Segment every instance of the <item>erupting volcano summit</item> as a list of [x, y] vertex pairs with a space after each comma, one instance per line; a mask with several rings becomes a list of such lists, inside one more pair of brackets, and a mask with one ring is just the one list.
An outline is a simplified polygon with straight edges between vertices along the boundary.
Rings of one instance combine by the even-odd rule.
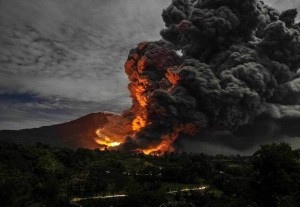
[[163, 11], [162, 15], [166, 28], [161, 31], [162, 40], [152, 42], [141, 42], [136, 48], [131, 50], [125, 65], [125, 71], [130, 81], [129, 88], [132, 99], [132, 107], [100, 129], [95, 132], [95, 140], [103, 148], [149, 153], [161, 153], [175, 151], [174, 142], [187, 134], [196, 136], [203, 129], [225, 129], [233, 132], [240, 127], [251, 122], [258, 116], [268, 110], [283, 106], [294, 108], [300, 104], [299, 88], [300, 82], [299, 76], [300, 56], [300, 25], [294, 22], [298, 12], [294, 8], [281, 13], [258, 0], [173, 0], [170, 6]]

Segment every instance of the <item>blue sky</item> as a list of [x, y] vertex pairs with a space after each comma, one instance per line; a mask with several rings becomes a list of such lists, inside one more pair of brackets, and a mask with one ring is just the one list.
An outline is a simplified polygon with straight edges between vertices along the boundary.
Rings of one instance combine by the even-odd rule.
[[[141, 41], [159, 39], [159, 32], [163, 25], [160, 14], [163, 8], [168, 5], [169, 0], [87, 0], [83, 1], [77, 0], [28, 0], [24, 1], [16, 0], [0, 0], [0, 129], [16, 129], [29, 128], [66, 122], [92, 112], [105, 111], [119, 112], [129, 107], [131, 102], [127, 88], [128, 81], [123, 69], [123, 65], [131, 48]], [[300, 2], [292, 1], [286, 1], [268, 0], [267, 2], [281, 10], [293, 7], [300, 7]]]

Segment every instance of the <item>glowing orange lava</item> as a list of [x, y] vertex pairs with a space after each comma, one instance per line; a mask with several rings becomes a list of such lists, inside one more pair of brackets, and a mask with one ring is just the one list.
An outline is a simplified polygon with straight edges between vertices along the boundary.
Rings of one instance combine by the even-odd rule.
[[99, 128], [101, 129], [96, 130], [96, 133], [98, 137], [94, 140], [100, 145], [100, 149], [104, 150], [105, 149], [113, 148], [119, 146], [124, 140], [118, 138], [116, 139], [115, 137], [113, 138], [108, 135], [108, 132], [103, 129]]
[[110, 115], [112, 116], [107, 116], [107, 123], [102, 126], [95, 131], [94, 139], [97, 144], [98, 142], [100, 150], [106, 150], [104, 149], [112, 150], [124, 143], [126, 135], [130, 134], [132, 131], [131, 127], [131, 123], [132, 117], [130, 116], [123, 116], [115, 114]]
[[176, 140], [169, 139], [171, 140], [163, 140], [158, 146], [147, 148], [149, 149], [137, 150], [142, 152], [147, 155], [153, 154], [151, 155], [160, 155], [166, 152], [174, 152], [175, 149], [174, 148], [171, 144]]
[[195, 125], [191, 124], [187, 124], [178, 127], [174, 129], [174, 131], [170, 133], [163, 136], [160, 143], [155, 146], [148, 146], [148, 147], [144, 149], [140, 149], [137, 151], [143, 152], [143, 153], [148, 155], [149, 154], [160, 155], [166, 152], [174, 152], [175, 150], [175, 148], [173, 146], [174, 141], [176, 140], [180, 133], [192, 134], [193, 135], [197, 133], [198, 132], [198, 128]]
[[145, 120], [140, 116], [138, 116], [133, 120], [132, 125], [132, 130], [135, 131], [139, 131], [140, 129], [145, 127], [146, 125], [146, 120]]
[[145, 69], [147, 65], [148, 62], [147, 61], [146, 57], [142, 57], [138, 62], [137, 67], [139, 73], [142, 73]]
[[166, 77], [169, 81], [170, 82], [174, 85], [176, 85], [180, 79], [180, 76], [169, 69], [168, 68], [166, 75]]

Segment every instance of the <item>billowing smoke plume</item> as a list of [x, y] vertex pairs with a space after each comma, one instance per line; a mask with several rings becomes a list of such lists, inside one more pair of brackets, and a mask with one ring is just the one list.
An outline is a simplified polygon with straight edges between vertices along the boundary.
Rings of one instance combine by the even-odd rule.
[[133, 134], [128, 136], [121, 148], [129, 150], [139, 150], [149, 153], [157, 151], [170, 151], [174, 149], [172, 145], [179, 134], [194, 134], [204, 129], [224, 129], [234, 132], [240, 127], [250, 123], [258, 116], [265, 111], [268, 105], [284, 104], [295, 105], [300, 103], [299, 82], [297, 71], [300, 66], [300, 26], [294, 22], [298, 11], [291, 9], [281, 13], [260, 1], [250, 0], [173, 0], [170, 6], [163, 11], [162, 15], [166, 28], [161, 31], [162, 40], [154, 42], [142, 42], [136, 48], [131, 50], [125, 67], [130, 80], [129, 88], [133, 102], [133, 107], [125, 113], [134, 117], [132, 123]]

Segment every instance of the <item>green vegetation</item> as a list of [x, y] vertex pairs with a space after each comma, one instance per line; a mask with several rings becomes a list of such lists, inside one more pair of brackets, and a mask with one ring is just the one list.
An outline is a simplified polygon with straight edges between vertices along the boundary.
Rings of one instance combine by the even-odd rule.
[[[42, 144], [38, 144], [34, 146], [26, 146], [4, 143], [0, 143], [0, 206], [5, 207], [38, 207], [43, 206], [56, 207], [72, 206], [95, 207], [111, 207], [160, 207], [245, 207], [249, 206], [256, 207], [293, 207], [300, 206], [300, 150], [293, 151], [288, 144], [282, 143], [262, 146], [253, 156], [244, 157], [240, 156], [225, 156], [221, 155], [213, 156], [202, 154], [172, 153], [161, 156], [149, 156], [142, 154], [125, 154], [118, 152], [113, 152], [83, 149], [55, 148]], [[105, 197], [110, 195], [124, 195], [119, 197]]]

